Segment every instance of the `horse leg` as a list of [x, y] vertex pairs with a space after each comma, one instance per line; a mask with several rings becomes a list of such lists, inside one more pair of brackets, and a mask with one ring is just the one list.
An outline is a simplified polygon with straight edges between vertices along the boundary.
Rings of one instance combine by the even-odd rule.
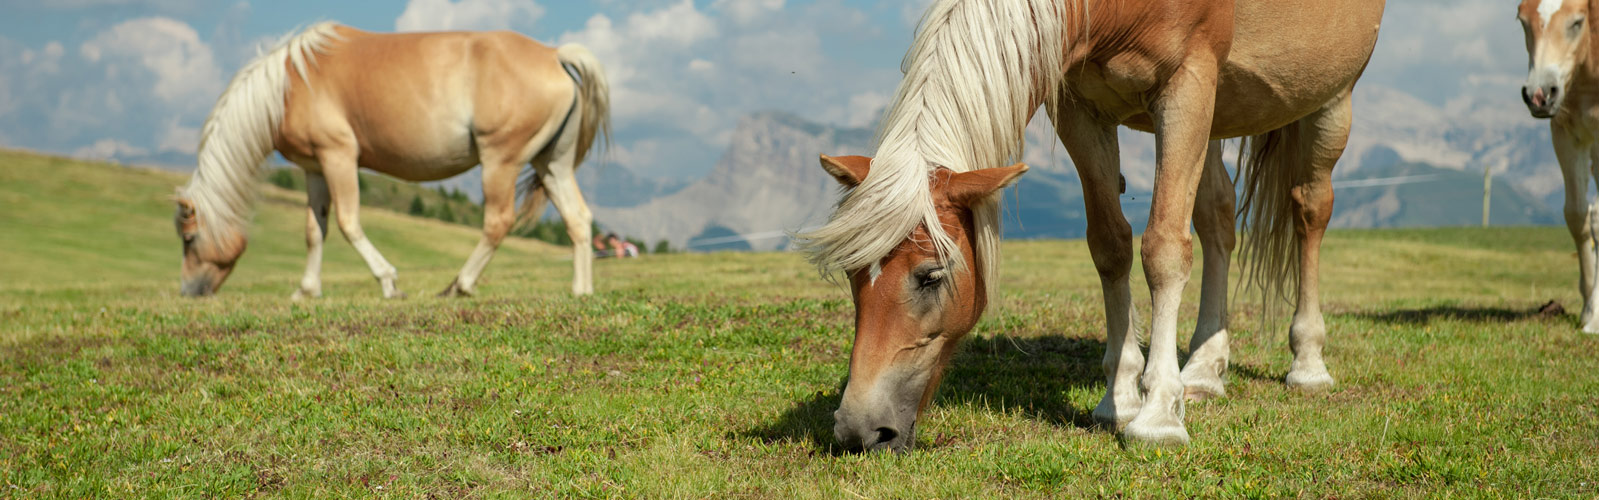
[[1551, 128], [1553, 144], [1564, 182], [1565, 203], [1563, 212], [1566, 224], [1577, 250], [1580, 270], [1579, 291], [1584, 301], [1579, 323], [1586, 332], [1592, 333], [1599, 332], [1599, 325], [1595, 325], [1595, 305], [1591, 299], [1595, 284], [1595, 245], [1589, 219], [1588, 189], [1591, 178], [1590, 167], [1594, 151], [1590, 142], [1580, 142], [1574, 133], [1556, 121]]
[[294, 301], [310, 298], [317, 298], [321, 296], [320, 274], [324, 244], [327, 233], [327, 221], [330, 198], [328, 186], [323, 175], [306, 172], [307, 189], [307, 213], [306, 242], [308, 250], [307, 265], [298, 290], [291, 297]]
[[1235, 191], [1222, 160], [1221, 141], [1211, 141], [1195, 202], [1193, 223], [1202, 246], [1203, 262], [1202, 289], [1197, 323], [1190, 345], [1190, 357], [1181, 374], [1186, 399], [1201, 400], [1226, 395], [1222, 378], [1229, 361], [1229, 335], [1227, 329], [1228, 273], [1231, 255], [1235, 246]]
[[[569, 127], [558, 135], [552, 150], [534, 159], [534, 169], [544, 192], [548, 195], [565, 223], [574, 251], [574, 264], [573, 293], [577, 295], [593, 294], [592, 264], [594, 257], [592, 246], [592, 214], [581, 193], [575, 178], [577, 139], [576, 127]], [[579, 115], [575, 113], [567, 119], [571, 122], [578, 122]]]
[[514, 210], [516, 181], [520, 162], [515, 160], [489, 159], [490, 155], [484, 154], [482, 177], [484, 200], [483, 235], [456, 279], [440, 293], [440, 297], [472, 296], [475, 291], [475, 283], [492, 258], [516, 219]]
[[346, 150], [323, 148], [317, 154], [330, 194], [333, 208], [340, 228], [346, 239], [364, 259], [375, 278], [379, 280], [385, 298], [399, 298], [406, 295], [396, 287], [397, 271], [381, 254], [365, 236], [359, 220], [359, 184], [356, 152], [353, 147]]
[[1176, 351], [1176, 328], [1182, 297], [1192, 267], [1192, 244], [1190, 230], [1194, 201], [1205, 162], [1216, 92], [1217, 64], [1215, 59], [1193, 57], [1174, 73], [1152, 107], [1157, 135], [1157, 172], [1149, 222], [1143, 237], [1141, 250], [1145, 272], [1152, 295], [1152, 315], [1149, 353], [1142, 379], [1146, 391], [1144, 405], [1123, 432], [1131, 440], [1160, 444], [1187, 444], [1189, 437], [1183, 423], [1185, 398]]
[[1302, 181], [1290, 190], [1294, 213], [1292, 218], [1299, 255], [1298, 286], [1295, 311], [1290, 328], [1290, 346], [1295, 358], [1285, 379], [1288, 386], [1308, 390], [1321, 390], [1336, 383], [1327, 370], [1322, 354], [1326, 339], [1326, 328], [1320, 308], [1319, 287], [1319, 249], [1334, 207], [1334, 194], [1331, 183], [1332, 172], [1347, 143], [1352, 116], [1350, 92], [1346, 92], [1342, 97], [1316, 112], [1301, 119], [1302, 132], [1298, 144], [1287, 144], [1288, 147], [1300, 148], [1308, 164], [1288, 166], [1307, 169], [1306, 175], [1296, 176]]
[[1102, 124], [1081, 110], [1063, 108], [1053, 115], [1058, 136], [1066, 146], [1080, 177], [1087, 211], [1087, 238], [1093, 259], [1101, 281], [1106, 319], [1106, 349], [1102, 364], [1106, 379], [1106, 393], [1092, 413], [1096, 421], [1120, 429], [1133, 419], [1144, 403], [1138, 385], [1138, 377], [1145, 361], [1133, 331], [1135, 320], [1129, 280], [1133, 257], [1131, 228], [1122, 212], [1120, 203], [1119, 148], [1115, 125]]

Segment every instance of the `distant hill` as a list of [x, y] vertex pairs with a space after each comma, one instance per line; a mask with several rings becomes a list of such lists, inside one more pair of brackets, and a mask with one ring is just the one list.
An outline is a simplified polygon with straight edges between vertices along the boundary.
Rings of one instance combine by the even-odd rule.
[[[181, 247], [172, 226], [174, 188], [186, 182], [188, 175], [159, 170], [0, 150], [0, 205], [7, 207], [0, 219], [0, 288], [13, 283], [58, 283], [64, 286], [73, 284], [69, 276], [95, 276], [98, 281], [170, 281], [175, 292]], [[420, 282], [406, 278], [421, 269], [450, 271], [459, 267], [476, 244], [480, 233], [476, 228], [405, 215], [369, 205], [361, 214], [365, 233], [400, 271], [402, 288], [418, 294], [444, 288], [448, 281]], [[290, 294], [305, 266], [305, 204], [303, 192], [285, 190], [263, 183], [263, 194], [250, 234], [249, 248], [228, 286], [259, 284]], [[488, 271], [491, 275], [498, 264], [534, 261], [557, 268], [571, 250], [524, 239], [509, 239]], [[334, 229], [325, 252], [324, 274], [330, 278], [346, 277], [364, 285], [370, 281], [367, 267]], [[370, 178], [368, 190], [389, 190], [389, 186]], [[420, 194], [428, 190], [399, 182], [395, 189], [411, 189]]]

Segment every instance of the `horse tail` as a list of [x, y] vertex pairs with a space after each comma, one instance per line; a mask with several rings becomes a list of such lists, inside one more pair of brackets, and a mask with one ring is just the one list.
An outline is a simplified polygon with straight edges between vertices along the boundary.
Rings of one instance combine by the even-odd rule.
[[575, 43], [563, 45], [557, 49], [557, 58], [560, 63], [569, 68], [578, 84], [578, 107], [581, 117], [574, 169], [583, 161], [597, 138], [603, 137], [602, 150], [608, 145], [611, 134], [610, 113], [610, 89], [603, 67], [586, 47]]
[[[575, 43], [560, 46], [556, 51], [557, 61], [565, 67], [578, 86], [578, 94], [571, 110], [561, 125], [561, 129], [551, 140], [546, 150], [552, 149], [561, 136], [574, 131], [578, 133], [573, 169], [581, 165], [598, 138], [603, 139], [602, 150], [608, 145], [611, 134], [609, 85], [602, 66], [586, 47]], [[520, 189], [522, 201], [517, 211], [519, 215], [512, 227], [521, 228], [537, 223], [548, 200], [547, 192], [536, 172], [531, 172], [522, 180]], [[578, 118], [577, 123], [573, 123], [573, 117]]]
[[1308, 164], [1301, 124], [1296, 121], [1274, 131], [1244, 139], [1240, 147], [1239, 174], [1244, 180], [1243, 199], [1238, 211], [1244, 230], [1239, 258], [1245, 277], [1243, 285], [1259, 291], [1263, 298], [1263, 322], [1269, 315], [1276, 298], [1288, 299], [1287, 290], [1298, 290], [1299, 253], [1296, 247], [1294, 220], [1296, 212], [1293, 190], [1303, 183]]

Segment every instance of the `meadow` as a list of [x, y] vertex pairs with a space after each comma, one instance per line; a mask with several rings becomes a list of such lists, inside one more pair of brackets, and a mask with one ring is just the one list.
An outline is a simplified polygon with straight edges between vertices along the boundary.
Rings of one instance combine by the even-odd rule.
[[[849, 291], [822, 279], [795, 253], [674, 254], [595, 262], [595, 296], [570, 297], [570, 250], [527, 240], [512, 240], [495, 258], [473, 299], [436, 299], [478, 239], [475, 229], [374, 209], [363, 211], [367, 233], [397, 268], [409, 299], [386, 301], [348, 243], [330, 237], [322, 300], [290, 302], [304, 263], [302, 195], [267, 186], [247, 255], [218, 297], [188, 301], [178, 295], [179, 244], [172, 230], [170, 194], [182, 175], [18, 153], [0, 155], [0, 342], [0, 497], [779, 497], [869, 498], [1068, 497], [1595, 497], [1599, 484], [1599, 337], [1578, 332], [1575, 257], [1560, 227], [1332, 231], [1323, 254], [1330, 369], [1340, 383], [1326, 394], [1302, 394], [1281, 385], [1289, 360], [1285, 314], [1264, 322], [1258, 300], [1234, 300], [1228, 397], [1187, 406], [1192, 445], [1179, 449], [1130, 446], [1094, 427], [1088, 415], [1102, 393], [1103, 316], [1097, 279], [1083, 241], [1012, 241], [1005, 245], [1002, 294], [956, 356], [910, 454], [849, 454], [834, 445], [831, 430], [853, 334]], [[1185, 303], [1184, 332], [1191, 330], [1197, 301], [1197, 271]], [[1135, 265], [1135, 298], [1147, 319], [1148, 298]], [[1566, 315], [1536, 312], [1549, 299], [1566, 306]]]

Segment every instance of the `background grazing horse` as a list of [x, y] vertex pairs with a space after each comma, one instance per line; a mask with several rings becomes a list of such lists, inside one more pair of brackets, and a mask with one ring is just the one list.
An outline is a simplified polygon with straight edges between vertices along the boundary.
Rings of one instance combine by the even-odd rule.
[[458, 175], [481, 163], [484, 194], [484, 235], [459, 274], [441, 295], [468, 295], [516, 218], [517, 177], [522, 165], [532, 162], [533, 176], [522, 188], [524, 216], [536, 218], [547, 200], [553, 201], [566, 223], [574, 248], [574, 294], [592, 293], [591, 215], [573, 175], [598, 136], [609, 132], [609, 89], [601, 66], [583, 46], [569, 44], [556, 49], [511, 32], [460, 32], [376, 34], [323, 22], [285, 40], [244, 67], [221, 96], [203, 128], [197, 172], [177, 196], [176, 228], [183, 241], [182, 293], [193, 297], [213, 294], [227, 278], [246, 246], [246, 231], [256, 195], [259, 170], [274, 148], [306, 171], [308, 267], [294, 298], [319, 297], [321, 256], [330, 203], [341, 230], [380, 282], [385, 298], [404, 296], [396, 285], [396, 271], [364, 235], [359, 220], [358, 166], [410, 181], [440, 180]]
[[[1020, 156], [1023, 128], [1040, 104], [1045, 105], [1078, 170], [1087, 204], [1088, 242], [1102, 282], [1107, 314], [1106, 394], [1093, 414], [1138, 442], [1187, 443], [1183, 405], [1186, 397], [1220, 396], [1227, 359], [1226, 272], [1233, 241], [1232, 189], [1214, 139], [1249, 136], [1246, 195], [1253, 277], [1273, 295], [1278, 285], [1296, 287], [1297, 306], [1289, 333], [1294, 360], [1286, 379], [1290, 386], [1314, 389], [1333, 385], [1320, 354], [1326, 338], [1318, 296], [1318, 248], [1332, 208], [1331, 171], [1347, 142], [1351, 93], [1375, 46], [1384, 0], [1224, 0], [1204, 3], [1139, 0], [939, 0], [927, 11], [903, 65], [905, 76], [879, 133], [877, 157], [823, 158], [823, 166], [849, 189], [827, 225], [802, 236], [802, 244], [825, 274], [847, 272], [856, 306], [856, 335], [846, 387], [836, 414], [835, 435], [847, 447], [903, 450], [913, 445], [916, 417], [930, 400], [956, 341], [978, 321], [998, 275], [998, 191], [1026, 170], [1021, 165], [991, 170]], [[1133, 257], [1131, 231], [1119, 204], [1117, 125], [1156, 133], [1158, 146], [1154, 199], [1141, 250], [1154, 302], [1148, 364], [1134, 339], [1129, 277]], [[1191, 266], [1190, 222], [1199, 229], [1205, 258], [1204, 297], [1186, 371], [1179, 372], [1176, 344], [1177, 312]]]
[[1521, 93], [1531, 114], [1538, 118], [1551, 118], [1551, 135], [1555, 153], [1563, 174], [1565, 198], [1564, 217], [1578, 251], [1580, 272], [1579, 289], [1584, 301], [1580, 322], [1583, 332], [1599, 334], [1599, 321], [1595, 317], [1595, 279], [1596, 251], [1594, 238], [1599, 232], [1599, 206], [1589, 206], [1588, 193], [1596, 162], [1595, 138], [1599, 135], [1599, 62], [1599, 45], [1594, 45], [1595, 28], [1585, 20], [1594, 5], [1588, 0], [1523, 0], [1518, 9], [1518, 19], [1524, 28], [1529, 56], [1529, 74]]

